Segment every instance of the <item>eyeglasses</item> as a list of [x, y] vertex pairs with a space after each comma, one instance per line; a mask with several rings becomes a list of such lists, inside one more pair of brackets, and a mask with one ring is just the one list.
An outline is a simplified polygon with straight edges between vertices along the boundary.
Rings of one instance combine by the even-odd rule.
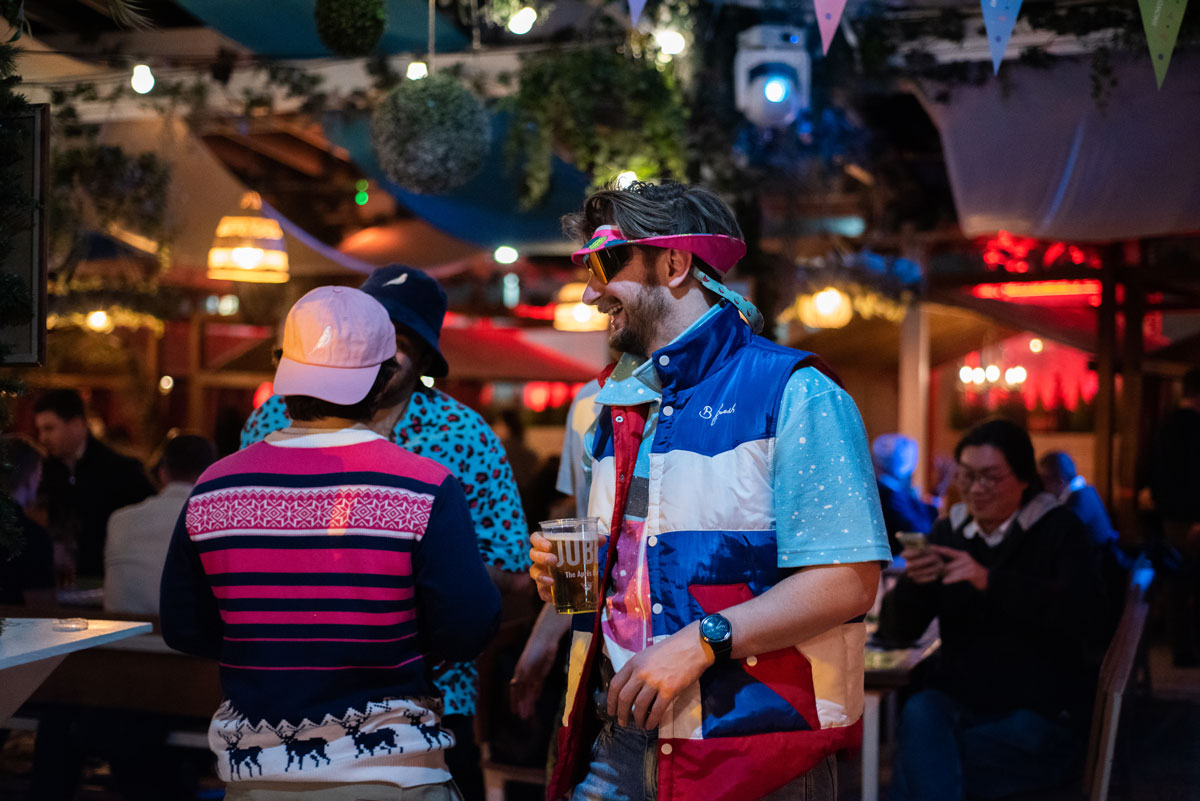
[[967, 491], [978, 482], [981, 489], [986, 490], [992, 489], [1009, 476], [1013, 475], [1011, 471], [1003, 471], [987, 470], [977, 472], [960, 465], [957, 472], [956, 480], [962, 490]]
[[593, 277], [603, 285], [609, 283], [628, 263], [632, 257], [634, 248], [626, 244], [589, 252], [585, 259], [585, 265]]

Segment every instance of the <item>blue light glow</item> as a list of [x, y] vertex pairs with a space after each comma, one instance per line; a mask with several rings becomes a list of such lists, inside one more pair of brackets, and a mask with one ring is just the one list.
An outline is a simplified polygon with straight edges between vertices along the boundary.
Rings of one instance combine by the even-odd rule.
[[791, 85], [789, 81], [783, 78], [774, 77], [767, 80], [763, 86], [763, 90], [764, 96], [768, 102], [775, 103], [781, 103], [787, 99], [791, 91]]

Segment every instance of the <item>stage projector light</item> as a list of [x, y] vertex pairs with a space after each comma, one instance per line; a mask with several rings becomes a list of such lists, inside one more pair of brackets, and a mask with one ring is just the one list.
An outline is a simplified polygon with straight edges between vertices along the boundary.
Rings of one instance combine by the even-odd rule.
[[736, 107], [753, 123], [761, 127], [776, 128], [791, 124], [809, 104], [811, 76], [811, 59], [803, 44], [803, 30], [781, 25], [761, 25], [743, 31], [738, 37], [738, 51], [734, 59]]

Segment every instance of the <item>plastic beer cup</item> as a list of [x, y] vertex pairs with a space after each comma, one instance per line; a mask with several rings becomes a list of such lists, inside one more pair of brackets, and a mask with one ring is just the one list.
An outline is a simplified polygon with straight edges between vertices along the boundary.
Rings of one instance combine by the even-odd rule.
[[598, 518], [568, 518], [540, 522], [541, 533], [552, 543], [552, 550], [559, 561], [549, 569], [554, 582], [552, 592], [556, 612], [562, 614], [573, 614], [597, 611], [598, 605], [599, 575], [598, 550], [601, 538]]

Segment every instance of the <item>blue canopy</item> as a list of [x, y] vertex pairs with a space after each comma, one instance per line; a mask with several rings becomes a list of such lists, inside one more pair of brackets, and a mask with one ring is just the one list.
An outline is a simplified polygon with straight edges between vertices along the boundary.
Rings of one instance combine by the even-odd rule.
[[507, 113], [493, 114], [491, 151], [480, 173], [464, 186], [445, 195], [423, 195], [408, 191], [389, 181], [380, 168], [371, 143], [369, 114], [363, 112], [333, 112], [324, 119], [324, 132], [329, 141], [346, 149], [358, 167], [373, 178], [404, 206], [436, 228], [460, 239], [485, 248], [507, 245], [515, 246], [562, 241], [560, 216], [580, 208], [589, 188], [588, 177], [559, 158], [553, 160], [549, 190], [545, 198], [528, 212], [519, 208], [520, 177], [515, 170], [509, 169], [504, 152], [504, 144], [509, 118]]
[[[262, 56], [287, 59], [326, 58], [335, 55], [319, 40], [314, 19], [315, 0], [272, 0], [269, 4], [244, 0], [177, 0], [178, 4], [208, 26]], [[384, 55], [412, 52], [424, 52], [427, 48], [428, 4], [423, 0], [387, 0], [387, 22], [377, 50]], [[469, 43], [468, 38], [439, 13], [435, 18], [435, 47], [439, 52], [463, 51]]]

